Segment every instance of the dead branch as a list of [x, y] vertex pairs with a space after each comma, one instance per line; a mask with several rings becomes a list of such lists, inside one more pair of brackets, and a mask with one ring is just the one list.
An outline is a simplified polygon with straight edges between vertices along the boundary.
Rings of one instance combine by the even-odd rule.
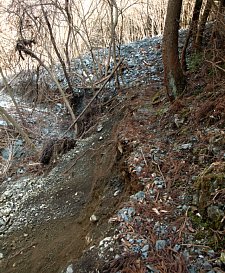
[[111, 73], [107, 78], [101, 87], [95, 94], [91, 100], [89, 102], [82, 112], [81, 112], [75, 120], [61, 137], [64, 137], [69, 130], [74, 126], [87, 110], [94, 101], [99, 94], [103, 91], [103, 89], [108, 82], [113, 76], [123, 61], [124, 59], [122, 58], [117, 64], [116, 66]]

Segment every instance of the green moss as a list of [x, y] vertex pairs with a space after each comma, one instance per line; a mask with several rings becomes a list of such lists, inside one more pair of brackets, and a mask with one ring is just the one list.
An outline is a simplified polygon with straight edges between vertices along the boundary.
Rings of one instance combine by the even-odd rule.
[[220, 233], [215, 232], [214, 229], [214, 224], [210, 221], [204, 221], [203, 218], [200, 217], [192, 212], [190, 212], [189, 211], [188, 216], [191, 221], [193, 227], [196, 231], [194, 238], [199, 241], [204, 241], [204, 244], [216, 250], [221, 249], [224, 247], [225, 243], [225, 237], [220, 235]]
[[224, 225], [224, 221], [221, 221], [224, 216], [224, 204], [216, 198], [214, 198], [218, 192], [225, 189], [225, 162], [215, 162], [203, 171], [198, 177], [194, 185], [197, 190], [198, 196], [198, 205], [197, 203], [198, 210], [204, 222], [206, 223], [208, 222], [210, 227], [215, 230], [221, 230]]
[[192, 212], [190, 212], [189, 211], [188, 216], [190, 219], [192, 223], [194, 229], [196, 229], [201, 230], [198, 232], [203, 231], [204, 231], [203, 234], [204, 232], [205, 234], [205, 229], [207, 230], [209, 228], [209, 224], [207, 222], [203, 221], [203, 219], [194, 213]]

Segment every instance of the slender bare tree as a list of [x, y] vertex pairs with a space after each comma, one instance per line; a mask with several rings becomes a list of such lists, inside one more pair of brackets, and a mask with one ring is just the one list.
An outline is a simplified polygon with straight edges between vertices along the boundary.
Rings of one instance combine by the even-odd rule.
[[181, 56], [181, 63], [183, 71], [185, 71], [187, 70], [186, 59], [186, 53], [190, 38], [192, 37], [193, 38], [192, 47], [193, 49], [196, 48], [196, 39], [198, 27], [199, 18], [202, 5], [203, 1], [201, 0], [196, 0], [193, 12], [193, 14], [189, 29], [185, 42], [183, 48]]
[[183, 92], [186, 84], [186, 80], [181, 68], [181, 64], [179, 59], [178, 44], [178, 35], [180, 15], [181, 14], [182, 0], [168, 0], [167, 12], [163, 37], [163, 53], [164, 75], [164, 79], [168, 97], [172, 101], [179, 95]]

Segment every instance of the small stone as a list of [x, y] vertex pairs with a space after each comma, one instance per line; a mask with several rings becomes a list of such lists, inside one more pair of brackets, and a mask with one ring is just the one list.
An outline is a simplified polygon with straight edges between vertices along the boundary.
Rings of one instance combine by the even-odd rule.
[[103, 140], [103, 137], [101, 136], [100, 135], [99, 140]]
[[1, 214], [4, 216], [9, 216], [9, 215], [11, 212], [11, 208], [6, 208], [2, 210], [1, 209]]
[[196, 267], [195, 265], [191, 265], [188, 269], [188, 272], [191, 273], [198, 273], [199, 272]]
[[215, 251], [211, 249], [210, 250], [209, 249], [207, 253], [211, 258], [215, 257]]
[[65, 273], [73, 273], [74, 272], [73, 269], [73, 265], [72, 264], [68, 266]]
[[0, 259], [3, 259], [4, 256], [3, 253], [0, 252]]
[[143, 252], [147, 252], [149, 249], [149, 245], [148, 244], [144, 246], [141, 250]]
[[11, 197], [13, 195], [11, 191], [7, 190], [3, 193], [4, 198], [5, 197]]
[[139, 192], [135, 194], [130, 196], [130, 200], [137, 201], [141, 201], [142, 202], [143, 201], [145, 197], [145, 193], [143, 191], [139, 191]]
[[157, 240], [155, 245], [156, 251], [159, 251], [165, 249], [166, 245], [166, 241], [164, 240]]
[[120, 192], [120, 190], [116, 190], [118, 191], [115, 191], [113, 195], [116, 197], [116, 195], [117, 197]]
[[94, 215], [91, 215], [90, 220], [92, 222], [97, 222], [98, 221], [98, 217], [97, 219], [96, 215], [92, 214]]
[[190, 257], [190, 254], [188, 250], [184, 250], [183, 255], [185, 260], [188, 262]]
[[107, 237], [105, 238], [99, 242], [99, 247], [103, 247], [104, 245], [104, 247], [108, 246], [108, 243], [111, 242], [112, 238], [113, 237]]
[[1, 217], [0, 219], [0, 227], [5, 226], [6, 223], [5, 222]]
[[186, 150], [192, 148], [192, 143], [188, 143], [186, 144], [182, 144], [180, 147], [181, 149]]
[[207, 261], [206, 260], [203, 264], [204, 271], [205, 270], [211, 270], [212, 269], [212, 265]]
[[140, 166], [136, 167], [136, 171], [139, 175], [141, 173], [142, 169], [142, 168], [143, 167]]
[[177, 227], [175, 226], [173, 226], [172, 229], [175, 233], [177, 231]]
[[176, 244], [173, 249], [174, 251], [178, 252], [180, 250], [181, 246], [178, 244]]
[[97, 132], [101, 132], [103, 128], [103, 125], [101, 124], [100, 123], [97, 127]]
[[148, 252], [142, 252], [142, 256], [145, 260], [148, 256]]
[[207, 210], [208, 217], [213, 220], [220, 220], [224, 217], [224, 213], [220, 208], [219, 210], [218, 206], [209, 206]]
[[129, 208], [124, 208], [118, 211], [118, 213], [117, 213], [120, 218], [126, 222], [132, 221], [131, 220], [132, 218], [135, 214], [135, 209], [132, 207], [127, 207]]

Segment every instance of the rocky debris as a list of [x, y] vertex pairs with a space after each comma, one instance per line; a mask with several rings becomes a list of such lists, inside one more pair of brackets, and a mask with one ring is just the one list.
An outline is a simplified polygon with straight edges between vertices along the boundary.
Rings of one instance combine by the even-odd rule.
[[[63, 166], [69, 163], [71, 159], [77, 156], [77, 154], [81, 153], [86, 145], [94, 140], [92, 138], [81, 141], [77, 145], [75, 150], [72, 150], [65, 155], [61, 155], [60, 161], [61, 165], [51, 171], [48, 176], [33, 177], [29, 175], [28, 177], [22, 177], [18, 179], [11, 179], [9, 178], [2, 183], [0, 187], [2, 193], [0, 199], [0, 234], [4, 235], [24, 226], [43, 221], [48, 221], [51, 219], [61, 218], [66, 213], [72, 215], [76, 206], [85, 199], [83, 192], [78, 190], [71, 196], [74, 190], [69, 185], [67, 189], [68, 194], [66, 202], [66, 207], [60, 207], [60, 204], [57, 204], [57, 195], [59, 195], [65, 191], [61, 184], [63, 179], [62, 172]], [[48, 196], [48, 201], [46, 202], [45, 194]]]

